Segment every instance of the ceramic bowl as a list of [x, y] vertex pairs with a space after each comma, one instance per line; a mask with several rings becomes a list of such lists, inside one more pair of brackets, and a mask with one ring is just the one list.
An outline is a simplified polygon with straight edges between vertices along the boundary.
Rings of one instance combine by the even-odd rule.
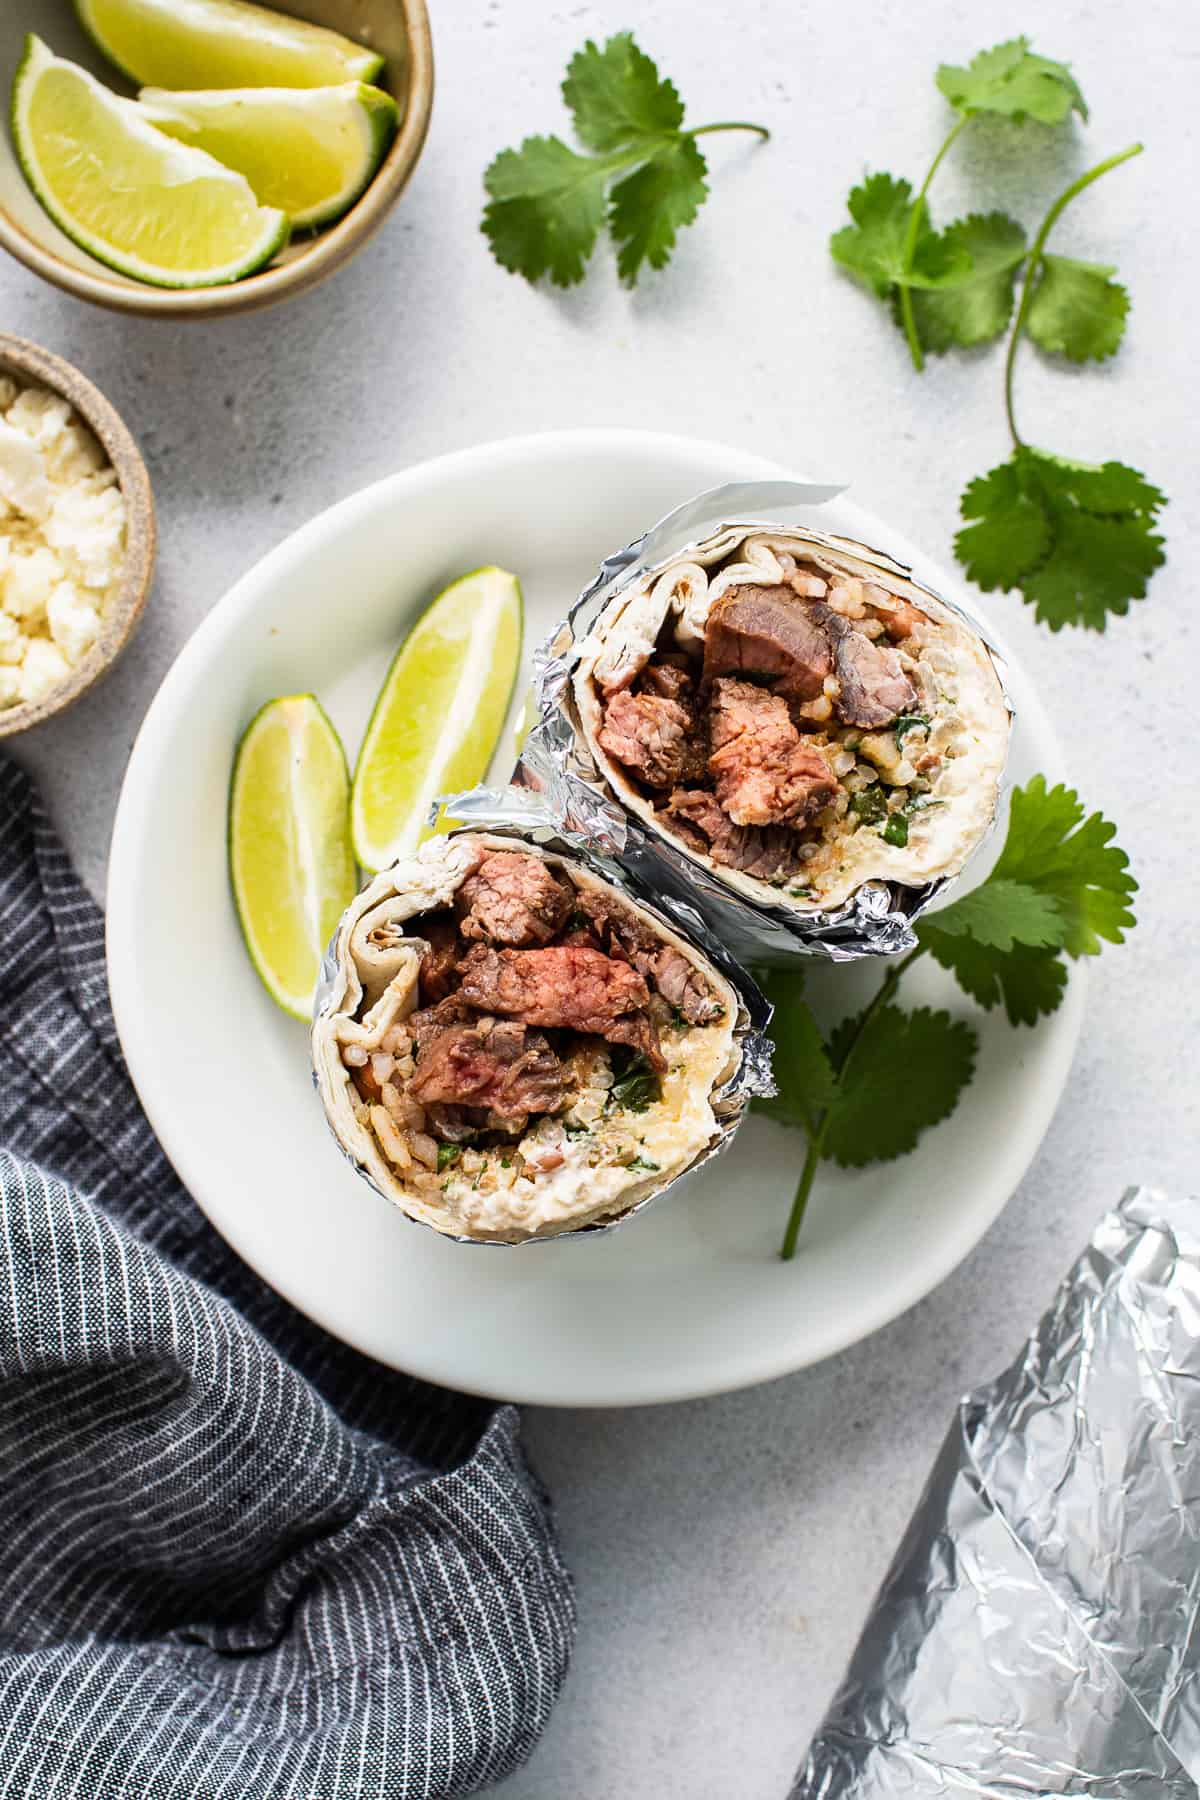
[[40, 384], [64, 396], [96, 436], [116, 472], [126, 506], [126, 551], [121, 585], [105, 609], [98, 638], [67, 678], [43, 700], [0, 709], [0, 738], [39, 725], [75, 702], [106, 674], [129, 641], [139, 621], [150, 589], [156, 552], [154, 505], [148, 473], [133, 437], [113, 407], [88, 379], [66, 361], [24, 340], [0, 333], [0, 372], [26, 384]]
[[[420, 155], [428, 127], [433, 91], [432, 45], [425, 0], [288, 0], [278, 9], [340, 31], [377, 49], [388, 60], [384, 81], [402, 108], [401, 127], [377, 174], [359, 201], [332, 228], [310, 237], [301, 234], [268, 269], [233, 284], [186, 290], [160, 289], [131, 280], [105, 267], [71, 242], [42, 209], [25, 181], [7, 133], [0, 133], [0, 244], [34, 271], [75, 296], [118, 310], [156, 317], [203, 317], [254, 310], [308, 289], [346, 262], [367, 240], [398, 200]], [[4, 109], [28, 31], [37, 32], [55, 52], [79, 62], [120, 93], [134, 91], [82, 32], [70, 0], [2, 0], [0, 7], [0, 104]]]

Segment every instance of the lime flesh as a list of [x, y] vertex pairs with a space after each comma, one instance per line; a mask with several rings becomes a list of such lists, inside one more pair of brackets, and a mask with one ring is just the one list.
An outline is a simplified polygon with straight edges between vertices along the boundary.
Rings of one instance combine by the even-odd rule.
[[256, 87], [225, 91], [174, 92], [160, 88], [144, 88], [138, 98], [150, 122], [173, 139], [199, 147], [246, 178], [260, 203], [288, 213], [294, 229], [331, 223], [352, 205], [373, 178], [397, 128], [398, 112], [394, 100], [380, 90], [354, 81], [333, 87], [301, 89]]
[[331, 30], [240, 0], [76, 0], [76, 10], [84, 28], [113, 63], [135, 83], [174, 89], [232, 88], [255, 86], [317, 87], [351, 81], [373, 82], [383, 70], [383, 57]]
[[313, 695], [297, 695], [271, 701], [256, 714], [238, 746], [231, 785], [229, 813], [229, 863], [235, 902], [248, 953], [273, 1000], [294, 1017], [310, 1019], [323, 952], [358, 885], [348, 829], [349, 772], [341, 742]]
[[521, 592], [515, 576], [490, 566], [461, 578], [437, 596], [397, 653], [377, 701], [355, 769], [351, 810], [354, 852], [365, 867], [376, 872], [412, 850], [430, 833], [425, 820], [438, 795], [468, 789], [483, 778], [500, 737], [520, 660], [523, 624]]
[[55, 56], [41, 40], [31, 35], [13, 85], [12, 134], [23, 172], [38, 200], [66, 235], [97, 259], [136, 279], [168, 287], [210, 286], [240, 278], [269, 263], [287, 241], [290, 221], [279, 209], [260, 206], [247, 180], [198, 149], [174, 142], [155, 129], [136, 102], [116, 96], [79, 66]]

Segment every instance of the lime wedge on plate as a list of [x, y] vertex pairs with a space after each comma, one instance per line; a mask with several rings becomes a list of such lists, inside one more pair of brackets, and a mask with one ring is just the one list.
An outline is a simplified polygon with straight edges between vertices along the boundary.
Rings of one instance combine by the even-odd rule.
[[229, 861], [235, 901], [248, 952], [266, 988], [281, 1007], [296, 1017], [310, 1019], [322, 956], [341, 915], [357, 890], [357, 876], [348, 833], [349, 774], [343, 748], [333, 727], [313, 695], [297, 695], [271, 701], [254, 716], [237, 749], [229, 802]]
[[102, 51], [136, 84], [193, 89], [256, 86], [316, 87], [349, 81], [373, 82], [383, 70], [384, 58], [334, 31], [240, 0], [75, 0], [80, 22]]
[[280, 210], [260, 206], [246, 180], [198, 149], [171, 141], [151, 125], [136, 102], [116, 96], [79, 66], [55, 56], [40, 39], [31, 35], [13, 85], [12, 132], [22, 169], [38, 200], [58, 225], [81, 248], [122, 273], [156, 285], [181, 288], [221, 284], [253, 272], [271, 260], [288, 240], [289, 221]]
[[355, 771], [350, 811], [355, 855], [368, 870], [377, 871], [413, 849], [428, 833], [425, 818], [438, 795], [467, 789], [482, 779], [496, 746], [508, 710], [520, 657], [523, 623], [521, 591], [515, 576], [488, 566], [454, 582], [430, 605], [397, 653], [374, 708]]
[[160, 88], [144, 88], [138, 98], [150, 121], [170, 137], [201, 148], [246, 178], [260, 203], [280, 209], [290, 217], [293, 228], [329, 224], [355, 203], [375, 174], [395, 134], [399, 110], [390, 95], [362, 83], [348, 82], [337, 86], [304, 89], [259, 87], [217, 91], [175, 92]]

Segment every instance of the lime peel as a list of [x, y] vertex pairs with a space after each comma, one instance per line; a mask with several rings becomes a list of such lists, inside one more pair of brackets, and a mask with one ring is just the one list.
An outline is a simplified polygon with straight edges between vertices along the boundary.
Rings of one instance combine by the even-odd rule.
[[348, 829], [349, 771], [340, 738], [313, 695], [293, 695], [270, 701], [255, 714], [238, 745], [231, 782], [229, 808], [229, 864], [236, 909], [249, 956], [266, 989], [280, 1007], [296, 1018], [309, 1019], [324, 950], [358, 885]]
[[383, 91], [358, 81], [320, 88], [250, 88], [190, 91], [144, 88], [138, 98], [148, 121], [171, 138], [200, 148], [247, 179], [260, 203], [286, 211], [294, 229], [328, 225], [348, 211], [373, 179], [396, 133], [399, 115], [395, 100]]
[[136, 102], [113, 94], [85, 70], [53, 54], [41, 39], [30, 33], [12, 90], [12, 132], [18, 158], [29, 185], [46, 212], [74, 243], [117, 272], [154, 285], [181, 288], [217, 285], [241, 278], [270, 263], [287, 242], [291, 225], [285, 212], [260, 206], [246, 180], [201, 150], [172, 141], [154, 128]]
[[[484, 567], [456, 581], [434, 600], [396, 653], [373, 710], [355, 770], [351, 804], [352, 833], [356, 856], [366, 869], [379, 870], [413, 849], [430, 832], [426, 822], [434, 801], [444, 793], [467, 789], [484, 777], [508, 713], [520, 659], [523, 623], [521, 591], [516, 577], [496, 567]], [[442, 819], [438, 830], [448, 829], [450, 822]]]
[[74, 0], [80, 24], [107, 58], [133, 83], [176, 89], [256, 86], [317, 87], [349, 80], [376, 82], [384, 68], [384, 57], [332, 30], [243, 0]]

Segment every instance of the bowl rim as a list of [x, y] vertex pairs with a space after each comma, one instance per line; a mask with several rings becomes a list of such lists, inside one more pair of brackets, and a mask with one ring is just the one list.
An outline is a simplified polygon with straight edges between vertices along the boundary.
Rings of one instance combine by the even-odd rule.
[[43, 700], [0, 709], [0, 738], [37, 726], [75, 703], [108, 673], [128, 643], [140, 621], [150, 591], [157, 552], [157, 532], [152, 488], [148, 471], [134, 437], [114, 406], [86, 376], [63, 358], [23, 338], [0, 332], [0, 370], [47, 387], [69, 402], [98, 439], [114, 470], [126, 505], [125, 557], [119, 589], [106, 609], [97, 643]]
[[178, 289], [128, 284], [93, 258], [93, 266], [83, 270], [32, 238], [0, 202], [0, 245], [36, 274], [77, 297], [113, 310], [153, 318], [203, 318], [252, 312], [314, 287], [347, 262], [373, 235], [402, 194], [418, 162], [428, 132], [434, 92], [433, 46], [426, 0], [398, 0], [409, 47], [406, 102], [397, 135], [367, 189], [341, 220], [312, 240], [301, 256], [235, 282], [209, 287]]

